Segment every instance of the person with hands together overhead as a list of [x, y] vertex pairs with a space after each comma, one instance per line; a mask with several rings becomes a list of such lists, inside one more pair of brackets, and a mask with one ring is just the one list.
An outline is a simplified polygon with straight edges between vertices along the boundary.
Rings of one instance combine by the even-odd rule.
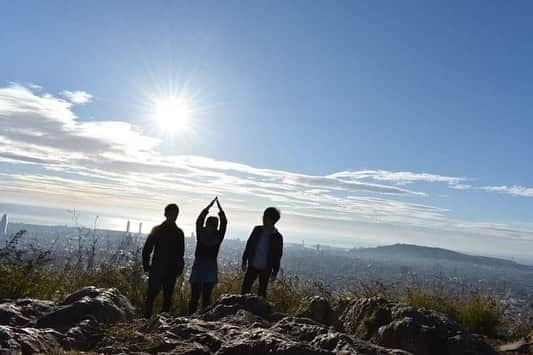
[[242, 294], [250, 293], [253, 284], [257, 278], [259, 278], [258, 295], [266, 298], [267, 289], [269, 280], [275, 281], [280, 268], [280, 263], [283, 251], [283, 237], [275, 227], [280, 218], [280, 213], [278, 209], [274, 207], [269, 207], [264, 211], [263, 218], [263, 226], [255, 226], [247, 242], [242, 258], [242, 269], [245, 273], [241, 291]]
[[[227, 224], [227, 218], [220, 204], [218, 197], [215, 197], [208, 206], [201, 211], [196, 221], [196, 234], [197, 240], [195, 252], [195, 258], [192, 269], [190, 278], [191, 290], [191, 297], [189, 305], [189, 310], [192, 315], [197, 309], [200, 298], [202, 298], [202, 307], [205, 308], [211, 304], [211, 294], [218, 280], [218, 270], [217, 259], [220, 247], [225, 235]], [[206, 219], [210, 209], [216, 202], [218, 210], [218, 217], [211, 216]]]
[[183, 272], [184, 266], [184, 232], [175, 224], [179, 213], [179, 207], [175, 204], [170, 204], [165, 207], [164, 213], [166, 220], [159, 225], [153, 228], [146, 241], [142, 251], [142, 259], [144, 271], [149, 273], [148, 288], [144, 314], [146, 318], [150, 318], [152, 314], [153, 303], [159, 293], [163, 288], [163, 301], [162, 312], [169, 312], [172, 302], [172, 298], [177, 277]]

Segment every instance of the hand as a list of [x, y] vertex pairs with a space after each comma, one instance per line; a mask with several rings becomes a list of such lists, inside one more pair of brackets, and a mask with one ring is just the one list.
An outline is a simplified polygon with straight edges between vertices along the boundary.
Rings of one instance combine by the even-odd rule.
[[219, 201], [218, 196], [214, 199], [216, 200], [217, 206], [220, 212], [223, 212], [223, 210], [221, 206]]
[[210, 209], [213, 205], [215, 202], [216, 200], [217, 202], [217, 197], [215, 197], [209, 204], [206, 208], [206, 209]]
[[246, 262], [244, 262], [241, 264], [241, 268], [242, 272], [245, 272], [247, 268], [247, 266]]

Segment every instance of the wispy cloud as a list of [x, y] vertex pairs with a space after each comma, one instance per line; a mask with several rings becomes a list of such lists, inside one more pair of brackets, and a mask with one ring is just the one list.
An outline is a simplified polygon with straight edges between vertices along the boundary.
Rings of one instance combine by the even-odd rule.
[[61, 92], [61, 95], [69, 101], [75, 104], [83, 104], [90, 103], [92, 100], [93, 96], [90, 94], [84, 91], [73, 91], [65, 90]]
[[[334, 224], [352, 223], [345, 228], [349, 234], [355, 224], [383, 225], [407, 228], [423, 228], [441, 232], [496, 236], [504, 238], [532, 238], [530, 227], [463, 221], [449, 218], [447, 209], [432, 205], [427, 202], [428, 193], [417, 188], [425, 183], [440, 183], [457, 190], [471, 188], [469, 178], [417, 172], [377, 170], [345, 171], [324, 175], [310, 175], [287, 171], [257, 168], [249, 165], [197, 156], [165, 155], [159, 151], [160, 141], [143, 133], [140, 129], [126, 122], [114, 121], [80, 121], [72, 109], [73, 105], [90, 102], [90, 94], [68, 100], [23, 86], [14, 84], [0, 89], [0, 162], [19, 166], [14, 172], [0, 174], [0, 192], [4, 202], [21, 203], [38, 203], [43, 205], [72, 207], [73, 202], [104, 212], [126, 209], [140, 213], [158, 210], [169, 198], [178, 199], [195, 211], [212, 195], [222, 195], [234, 212], [244, 214], [260, 209], [269, 204], [281, 205], [285, 215], [293, 216], [293, 220], [305, 219], [309, 223], [322, 221], [315, 231], [327, 233]], [[517, 195], [531, 194], [531, 189], [516, 187], [485, 187], [486, 191], [508, 190]]]
[[517, 186], [518, 185], [509, 186], [503, 185], [501, 186], [486, 186], [479, 188], [486, 191], [488, 191], [502, 193], [511, 195], [515, 196], [526, 197], [533, 197], [533, 188], [531, 187]]
[[450, 187], [465, 186], [463, 183], [472, 179], [461, 177], [454, 177], [428, 173], [420, 173], [404, 171], [396, 172], [384, 170], [363, 170], [359, 171], [346, 171], [335, 173], [329, 176], [354, 181], [368, 179], [391, 182], [401, 185], [417, 182], [438, 183], [447, 183]]

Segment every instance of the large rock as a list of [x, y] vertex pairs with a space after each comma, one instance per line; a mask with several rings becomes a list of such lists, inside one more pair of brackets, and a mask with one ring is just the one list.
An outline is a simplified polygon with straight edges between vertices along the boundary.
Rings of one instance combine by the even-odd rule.
[[0, 325], [23, 326], [32, 326], [39, 318], [53, 310], [55, 306], [54, 302], [31, 299], [19, 299], [17, 300], [3, 300], [0, 304]]
[[331, 326], [340, 331], [344, 329], [338, 318], [337, 314], [330, 304], [324, 297], [317, 296], [306, 298], [296, 313], [297, 317], [304, 317], [309, 318], [315, 321], [328, 326]]
[[233, 317], [239, 310], [243, 310], [263, 319], [267, 320], [271, 320], [273, 316], [273, 311], [272, 306], [261, 297], [251, 294], [244, 295], [224, 294], [210, 307], [199, 315], [199, 319], [210, 320], [221, 320], [229, 316]]
[[481, 337], [470, 333], [453, 320], [435, 311], [420, 309], [404, 304], [391, 302], [379, 297], [357, 299], [348, 306], [340, 318], [346, 331], [354, 336], [388, 348], [400, 348], [418, 355], [493, 354], [497, 354]]
[[65, 301], [51, 312], [45, 315], [38, 320], [36, 324], [37, 328], [50, 328], [64, 332], [75, 326], [84, 320], [91, 319], [99, 323], [108, 324], [130, 321], [134, 315], [134, 308], [125, 296], [123, 296], [116, 288], [105, 289], [101, 289], [91, 286], [82, 289], [68, 296]]
[[29, 299], [5, 300], [0, 305], [0, 354], [7, 353], [21, 353], [25, 354], [40, 353], [51, 353], [56, 352], [60, 349], [71, 349], [90, 350], [103, 336], [100, 325], [131, 321], [134, 314], [134, 310], [129, 301], [115, 289], [100, 289], [93, 287], [86, 287], [70, 295], [59, 306], [52, 302]]
[[[387, 349], [364, 341], [355, 339], [348, 335], [337, 332], [332, 328], [307, 318], [297, 317], [286, 317], [276, 322], [272, 307], [261, 298], [253, 295], [223, 295], [212, 307], [202, 314], [196, 314], [191, 317], [170, 317], [160, 314], [139, 327], [133, 338], [117, 339], [115, 334], [111, 337], [104, 338], [98, 351], [103, 353], [162, 352], [177, 354], [210, 354], [214, 355], [265, 354], [296, 354], [300, 355], [345, 354], [368, 354], [372, 355], [399, 354], [409, 354], [403, 351]], [[128, 348], [116, 347], [117, 343], [124, 344]], [[131, 330], [127, 336], [133, 336]]]
[[43, 354], [48, 354], [56, 352], [61, 348], [60, 343], [57, 339], [62, 339], [63, 335], [51, 329], [40, 329], [9, 326], [2, 326], [0, 328], [0, 354], [32, 354], [36, 353]]

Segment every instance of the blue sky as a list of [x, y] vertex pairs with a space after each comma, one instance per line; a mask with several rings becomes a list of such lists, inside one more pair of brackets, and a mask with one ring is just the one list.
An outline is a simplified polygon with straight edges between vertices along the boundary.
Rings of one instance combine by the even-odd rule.
[[[531, 92], [533, 88], [531, 2], [518, 2], [354, 2], [238, 2], [22, 2], [0, 4], [0, 123], [0, 165], [3, 190], [0, 201], [8, 212], [14, 203], [56, 209], [76, 208], [94, 214], [156, 222], [159, 214], [157, 206], [170, 196], [185, 206], [182, 224], [190, 225], [202, 203], [214, 192], [225, 196], [234, 215], [234, 233], [245, 233], [263, 206], [281, 204], [288, 236], [329, 240], [330, 234], [349, 243], [360, 238], [446, 246], [493, 255], [506, 246], [510, 254], [531, 255], [533, 243], [533, 167], [527, 160], [533, 149]], [[176, 94], [189, 96], [195, 107], [188, 130], [162, 134], [151, 114], [154, 99]], [[157, 167], [142, 171], [124, 161], [145, 161]], [[173, 177], [197, 181], [199, 186], [177, 179], [174, 190]], [[75, 143], [79, 136], [89, 137], [85, 146]], [[159, 190], [149, 192], [156, 176]], [[35, 132], [47, 134], [51, 139], [36, 138]], [[122, 122], [124, 126], [108, 125], [109, 121]], [[136, 199], [122, 198], [138, 192]], [[183, 170], [169, 171], [171, 165]]]

